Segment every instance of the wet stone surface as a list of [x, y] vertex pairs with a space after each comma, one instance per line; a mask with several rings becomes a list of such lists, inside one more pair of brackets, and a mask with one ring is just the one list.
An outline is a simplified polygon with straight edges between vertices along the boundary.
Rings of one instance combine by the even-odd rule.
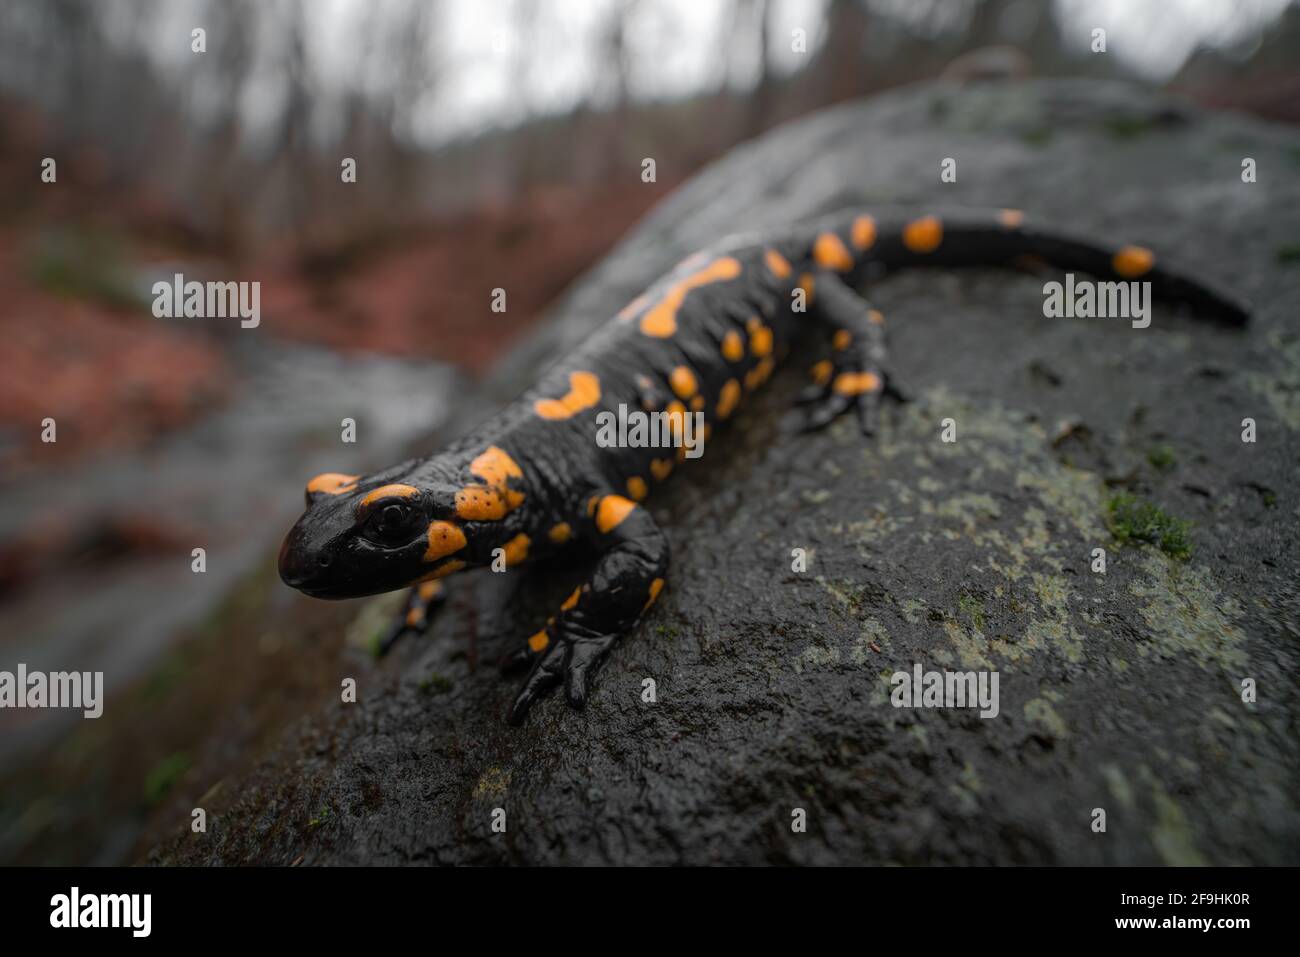
[[[649, 503], [670, 536], [674, 560], [661, 602], [613, 654], [583, 714], [553, 696], [518, 730], [502, 721], [516, 683], [497, 678], [491, 662], [527, 636], [585, 573], [581, 562], [518, 576], [465, 575], [427, 637], [406, 645], [360, 686], [359, 701], [309, 716], [251, 776], [222, 788], [203, 836], [178, 827], [148, 858], [163, 863], [645, 862], [1248, 864], [1300, 862], [1296, 771], [1300, 355], [1294, 310], [1300, 271], [1282, 263], [1300, 205], [1296, 133], [1238, 117], [1203, 114], [1131, 88], [1047, 82], [1019, 87], [920, 87], [823, 113], [742, 147], [678, 191], [564, 299], [553, 323], [502, 367], [500, 395], [523, 388], [541, 359], [572, 344], [684, 254], [723, 235], [867, 202], [1009, 206], [1085, 232], [1143, 244], [1214, 276], [1251, 299], [1259, 311], [1247, 332], [1224, 330], [1159, 309], [1149, 330], [1099, 320], [1044, 320], [1040, 279], [1003, 271], [896, 275], [870, 293], [891, 323], [894, 362], [918, 400], [890, 411], [874, 443], [845, 421], [813, 437], [783, 432], [784, 415], [819, 347], [810, 342], [689, 469], [681, 469]], [[891, 708], [889, 675], [919, 662], [927, 669], [998, 669], [1001, 714]], [[1128, 492], [1189, 525], [1191, 556], [1181, 561], [1146, 543], [1118, 544], [1108, 524], [1108, 501]], [[959, 186], [940, 186], [936, 170], [945, 155], [959, 159]], [[1261, 182], [1246, 187], [1238, 178], [1243, 155], [1258, 160]], [[335, 609], [339, 630], [365, 612], [352, 602]], [[1240, 421], [1255, 418], [1260, 441], [1243, 445]], [[791, 571], [791, 548], [808, 550], [807, 572]], [[956, 420], [957, 442], [939, 442], [941, 419]], [[1105, 576], [1089, 568], [1095, 547], [1109, 554]], [[807, 833], [791, 831], [792, 809], [807, 810]], [[493, 808], [505, 809], [507, 833], [491, 832]], [[1242, 679], [1255, 679], [1258, 701], [1242, 703]], [[641, 702], [644, 678], [657, 682], [657, 703]], [[1106, 833], [1092, 832], [1093, 809], [1106, 809]]]

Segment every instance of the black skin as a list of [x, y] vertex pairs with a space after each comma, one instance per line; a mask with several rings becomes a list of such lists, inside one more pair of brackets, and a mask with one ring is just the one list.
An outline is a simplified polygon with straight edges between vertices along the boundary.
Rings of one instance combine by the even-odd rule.
[[[1249, 310], [1229, 296], [1158, 261], [1139, 277], [1116, 274], [1111, 259], [1120, 247], [1046, 231], [1003, 211], [958, 210], [939, 214], [943, 236], [936, 247], [923, 252], [906, 228], [924, 215], [899, 211], [845, 213], [772, 236], [734, 238], [683, 262], [541, 378], [540, 382], [475, 432], [444, 451], [308, 495], [308, 509], [287, 536], [280, 554], [283, 581], [313, 597], [342, 599], [394, 590], [493, 562], [494, 552], [527, 535], [526, 562], [545, 558], [580, 542], [600, 553], [595, 572], [547, 624], [506, 661], [531, 670], [508, 716], [519, 724], [537, 700], [562, 683], [574, 708], [586, 704], [594, 676], [616, 641], [650, 607], [668, 566], [668, 542], [645, 508], [630, 501], [629, 479], [637, 478], [650, 488], [662, 480], [666, 459], [681, 462], [670, 448], [603, 448], [596, 442], [596, 413], [619, 408], [662, 410], [675, 400], [673, 369], [689, 368], [709, 427], [721, 424], [718, 402], [731, 379], [747, 393], [758, 386], [797, 336], [808, 330], [836, 342], [819, 382], [803, 395], [806, 428], [821, 428], [843, 413], [854, 412], [865, 435], [875, 431], [882, 397], [901, 398], [887, 368], [883, 321], [854, 290], [883, 271], [917, 266], [1022, 265], [1028, 260], [1106, 280], [1150, 280], [1155, 297], [1187, 303], [1197, 314], [1236, 326], [1246, 323]], [[421, 631], [440, 595], [416, 588], [384, 645], [411, 631]], [[457, 492], [468, 489], [514, 501], [503, 514], [482, 519], [458, 514]], [[566, 418], [548, 418], [539, 411], [571, 392], [573, 372], [591, 373], [599, 384], [599, 398], [575, 393], [576, 411]], [[658, 305], [683, 281], [725, 258], [729, 266], [682, 290], [670, 335], [647, 319], [672, 310]], [[510, 474], [474, 472], [473, 462], [488, 449], [502, 450], [513, 467]], [[806, 275], [813, 280], [804, 311], [796, 309], [796, 287]], [[366, 494], [389, 485], [407, 486], [361, 506]], [[560, 522], [572, 533], [565, 542], [551, 538]], [[866, 214], [874, 225], [869, 244], [861, 226]], [[773, 267], [769, 250], [778, 253], [790, 269]], [[430, 529], [454, 528], [451, 543]], [[743, 345], [743, 356], [734, 354], [735, 334]]]

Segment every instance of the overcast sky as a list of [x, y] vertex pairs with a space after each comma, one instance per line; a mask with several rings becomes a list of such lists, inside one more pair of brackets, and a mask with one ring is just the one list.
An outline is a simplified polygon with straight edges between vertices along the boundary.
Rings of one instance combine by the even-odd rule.
[[[328, 94], [354, 89], [386, 90], [383, 57], [363, 68], [363, 37], [371, 37], [386, 51], [399, 45], [412, 3], [422, 3], [432, 16], [428, 61], [438, 66], [437, 82], [429, 83], [414, 112], [414, 137], [429, 146], [540, 114], [564, 112], [583, 100], [599, 105], [612, 99], [613, 90], [601, 88], [601, 27], [622, 0], [309, 0], [308, 60], [320, 92]], [[1081, 50], [1086, 49], [1093, 27], [1106, 27], [1109, 52], [1139, 74], [1158, 82], [1174, 73], [1200, 44], [1224, 49], [1248, 45], [1292, 0], [1024, 0], [1025, 4], [1050, 3]], [[727, 83], [742, 89], [757, 77], [756, 54], [736, 56], [727, 42], [732, 5], [714, 0], [643, 0], [632, 7], [627, 53], [629, 93], [636, 99], [681, 97]], [[806, 29], [810, 53], [822, 43], [828, 0], [773, 0], [771, 7], [772, 66], [779, 72], [792, 72], [808, 61], [789, 48], [793, 29]], [[146, 49], [170, 66], [182, 66], [189, 48], [162, 40], [186, 35], [198, 17], [195, 5], [182, 0], [164, 5]], [[278, 67], [272, 59], [247, 87], [241, 109], [254, 128], [263, 116], [274, 116], [280, 105]], [[910, 0], [867, 0], [874, 8], [906, 18], [927, 7]], [[973, 3], [955, 0], [943, 10], [947, 25], [959, 28]], [[516, 28], [529, 10], [535, 21], [526, 35]], [[266, 0], [257, 10], [274, 9], [275, 0]], [[139, 31], [137, 19], [121, 26]]]

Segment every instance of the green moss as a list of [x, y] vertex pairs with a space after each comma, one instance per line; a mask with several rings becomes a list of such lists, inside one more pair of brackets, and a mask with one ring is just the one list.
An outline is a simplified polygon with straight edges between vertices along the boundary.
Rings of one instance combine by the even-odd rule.
[[1189, 538], [1190, 522], [1172, 517], [1153, 504], [1145, 502], [1130, 494], [1124, 493], [1112, 497], [1107, 503], [1108, 523], [1111, 532], [1119, 543], [1134, 541], [1152, 544], [1172, 557], [1185, 559], [1191, 555], [1191, 543]]
[[143, 705], [154, 706], [164, 702], [170, 694], [189, 674], [193, 655], [188, 647], [168, 656], [145, 681], [140, 693]]
[[1135, 139], [1151, 130], [1155, 124], [1148, 119], [1142, 117], [1121, 115], [1107, 118], [1104, 123], [1105, 129], [1113, 139], [1122, 140], [1128, 140]]
[[669, 640], [674, 640], [679, 636], [680, 632], [678, 627], [674, 625], [665, 625], [661, 624], [656, 627], [656, 634], [660, 637]]
[[58, 296], [93, 301], [115, 308], [130, 308], [145, 305], [147, 300], [133, 285], [124, 245], [120, 237], [112, 233], [93, 229], [69, 229], [49, 231], [40, 237], [26, 253], [27, 276], [39, 287]]
[[1176, 459], [1172, 448], [1167, 445], [1158, 445], [1151, 448], [1147, 454], [1147, 458], [1150, 464], [1158, 469], [1163, 470], [1172, 468], [1176, 463]]
[[445, 676], [435, 671], [431, 673], [420, 682], [419, 689], [422, 693], [442, 694], [450, 691], [453, 686], [453, 682]]
[[1282, 265], [1288, 265], [1300, 263], [1300, 242], [1284, 244], [1278, 247], [1275, 254], [1277, 262]]
[[477, 782], [473, 792], [473, 797], [477, 798], [486, 797], [498, 797], [507, 793], [511, 782], [511, 771], [493, 765], [484, 771]]
[[330, 815], [330, 807], [323, 807], [316, 816], [309, 820], [308, 827], [315, 828], [320, 826], [327, 821]]
[[349, 646], [364, 650], [375, 658], [379, 657], [384, 641], [400, 616], [404, 614], [404, 606], [407, 595], [404, 590], [396, 590], [376, 597], [364, 603], [355, 618], [347, 627], [345, 640]]
[[1054, 135], [1053, 131], [1048, 128], [1038, 128], [1024, 132], [1021, 136], [1022, 141], [1031, 147], [1042, 148], [1048, 145]]
[[980, 599], [970, 595], [962, 595], [959, 599], [959, 608], [969, 617], [977, 631], [982, 633], [985, 628], [985, 611], [983, 603]]
[[184, 752], [176, 752], [163, 759], [150, 770], [145, 779], [143, 791], [145, 801], [151, 805], [158, 803], [163, 798], [190, 767], [191, 763], [190, 757]]

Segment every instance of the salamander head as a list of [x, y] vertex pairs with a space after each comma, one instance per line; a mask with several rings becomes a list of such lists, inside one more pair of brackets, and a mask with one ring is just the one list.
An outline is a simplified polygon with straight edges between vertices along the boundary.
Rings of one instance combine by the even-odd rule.
[[402, 466], [373, 476], [361, 477], [329, 472], [315, 477], [306, 485], [307, 510], [287, 535], [279, 555], [279, 572], [284, 583], [314, 597], [334, 599], [349, 598], [395, 590], [415, 582], [450, 574], [466, 564], [455, 556], [467, 543], [460, 526], [444, 520], [455, 512], [455, 487], [425, 467], [414, 472]]

